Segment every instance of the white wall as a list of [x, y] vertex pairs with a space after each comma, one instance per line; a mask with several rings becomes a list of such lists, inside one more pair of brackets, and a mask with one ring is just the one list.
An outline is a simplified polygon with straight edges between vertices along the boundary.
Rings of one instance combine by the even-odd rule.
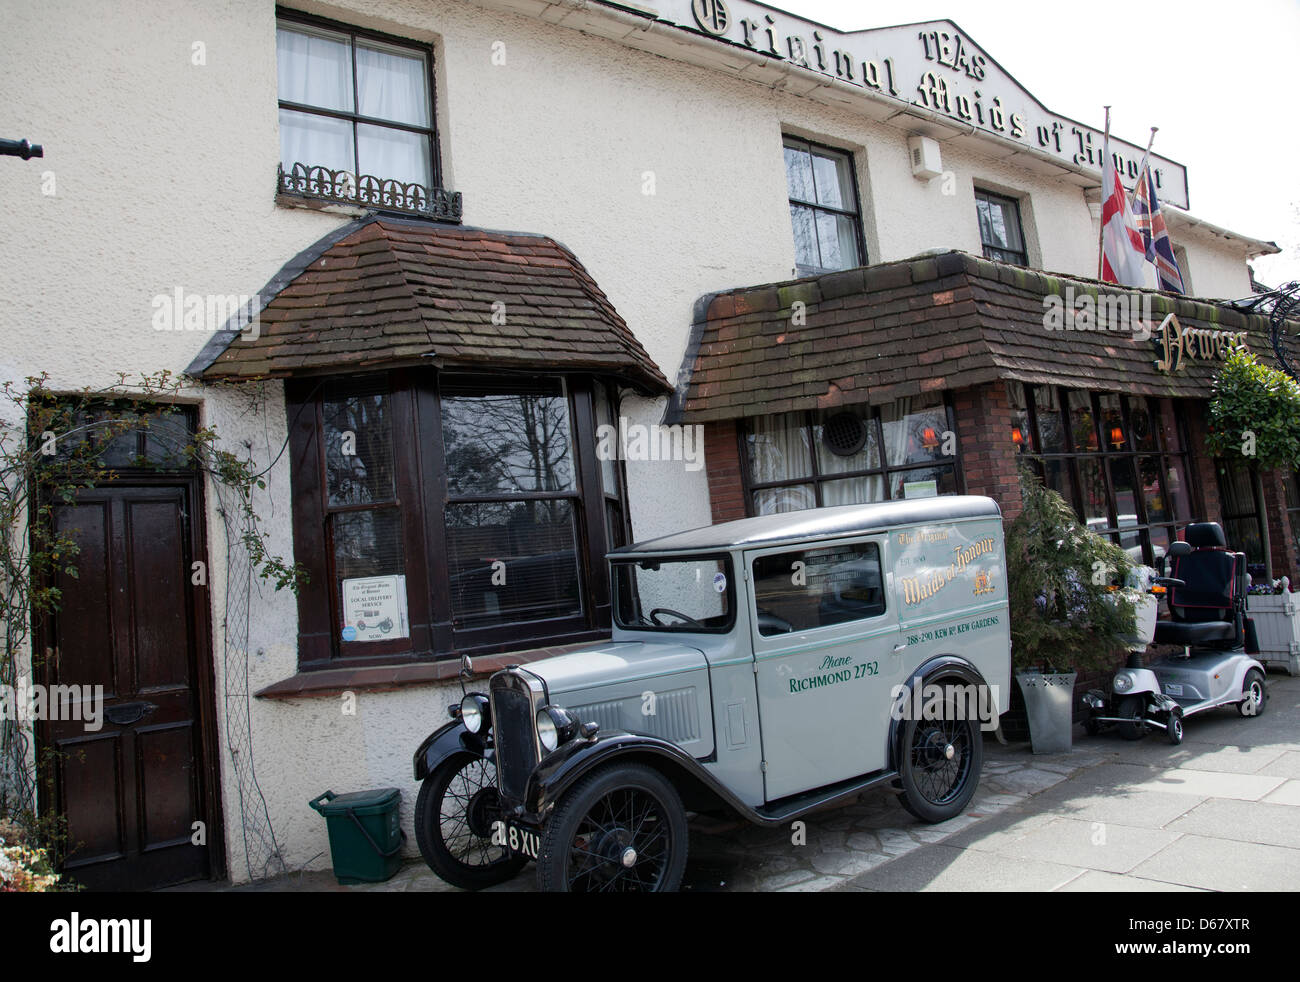
[[[871, 262], [896, 260], [936, 246], [980, 252], [972, 189], [977, 185], [1027, 196], [1031, 257], [1053, 271], [1094, 274], [1096, 233], [1080, 189], [945, 145], [944, 163], [955, 175], [955, 194], [911, 178], [903, 131], [782, 93], [519, 17], [446, 0], [351, 0], [335, 5], [301, 5], [348, 22], [435, 43], [443, 162], [448, 186], [464, 193], [466, 224], [550, 234], [574, 250], [671, 381], [677, 378], [696, 299], [706, 292], [788, 278], [795, 266], [780, 142], [783, 130], [854, 150]], [[143, 0], [49, 0], [8, 6], [0, 42], [3, 136], [44, 143], [44, 160], [0, 159], [0, 187], [11, 245], [0, 271], [0, 374], [12, 380], [47, 369], [58, 388], [108, 385], [122, 372], [183, 370], [207, 338], [153, 330], [151, 299], [177, 287], [203, 294], [253, 294], [288, 260], [345, 219], [273, 203], [278, 152], [274, 6], [271, 0], [191, 0], [163, 5]], [[258, 777], [290, 864], [327, 865], [325, 825], [305, 803], [326, 788], [403, 787], [407, 829], [414, 797], [409, 758], [422, 736], [444, 719], [449, 690], [421, 687], [361, 695], [357, 717], [343, 716], [337, 698], [252, 703]], [[710, 521], [705, 475], [674, 463], [629, 463], [634, 531], [642, 538]], [[254, 607], [249, 659], [252, 691], [296, 672], [296, 609], [292, 597], [264, 588]], [[246, 415], [243, 397], [205, 390], [192, 394], [232, 446], [247, 439], [257, 460], [269, 461], [286, 436], [281, 385], [268, 384], [265, 411]], [[1187, 240], [1197, 289], [1231, 296], [1241, 257]], [[287, 457], [276, 466], [260, 504], [274, 551], [291, 555]], [[226, 682], [222, 661], [224, 531], [210, 494], [208, 524], [219, 701]], [[243, 878], [235, 782], [223, 748], [225, 805], [231, 873]], [[634, 422], [659, 422], [663, 400], [629, 400]], [[492, 44], [505, 43], [506, 65], [492, 64]], [[192, 64], [195, 42], [204, 44], [206, 65]], [[46, 174], [57, 182], [54, 195], [42, 193]]]

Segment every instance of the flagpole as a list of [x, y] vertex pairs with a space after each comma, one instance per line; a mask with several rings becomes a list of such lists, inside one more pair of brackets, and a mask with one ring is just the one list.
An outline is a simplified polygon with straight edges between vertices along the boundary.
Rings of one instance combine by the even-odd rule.
[[1100, 202], [1101, 206], [1099, 217], [1098, 254], [1096, 279], [1101, 282], [1102, 274], [1104, 243], [1104, 227], [1106, 195], [1107, 191], [1105, 178], [1106, 172], [1105, 162], [1108, 155], [1108, 148], [1110, 117], [1110, 108], [1108, 104], [1105, 108], [1105, 123], [1102, 165], [1101, 169], [1102, 175], [1102, 182]]

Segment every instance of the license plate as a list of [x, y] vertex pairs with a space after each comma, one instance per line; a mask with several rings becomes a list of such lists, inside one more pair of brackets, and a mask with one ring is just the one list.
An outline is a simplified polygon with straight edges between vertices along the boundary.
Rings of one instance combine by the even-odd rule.
[[505, 844], [511, 854], [537, 860], [540, 848], [540, 833], [514, 824], [510, 822], [506, 822], [504, 832]]
[[1165, 683], [1165, 691], [1167, 695], [1182, 696], [1184, 693], [1182, 684], [1172, 683]]

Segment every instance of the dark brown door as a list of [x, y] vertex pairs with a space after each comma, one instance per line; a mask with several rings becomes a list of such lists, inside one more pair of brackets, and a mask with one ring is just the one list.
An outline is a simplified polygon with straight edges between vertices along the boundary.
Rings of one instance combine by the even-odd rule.
[[[44, 729], [45, 743], [56, 751], [52, 764], [53, 808], [67, 819], [67, 850], [62, 869], [89, 889], [141, 890], [210, 876], [213, 866], [210, 844], [222, 834], [209, 803], [215, 795], [206, 778], [202, 718], [210, 671], [200, 595], [204, 588], [191, 585], [191, 564], [202, 547], [191, 525], [198, 519], [192, 498], [198, 493], [194, 482], [144, 486], [111, 485], [80, 493], [75, 502], [55, 508], [55, 527], [74, 536], [81, 549], [76, 559], [78, 575], [57, 577], [63, 599], [46, 641], [53, 654], [45, 668], [46, 684], [103, 686], [102, 726], [98, 730], [82, 721], [48, 722]], [[196, 845], [196, 822], [204, 823], [201, 837], [208, 844]]]

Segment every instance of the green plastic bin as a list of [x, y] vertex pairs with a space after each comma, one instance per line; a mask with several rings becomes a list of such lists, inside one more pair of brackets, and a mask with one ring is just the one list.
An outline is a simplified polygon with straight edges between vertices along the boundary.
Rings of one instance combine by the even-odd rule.
[[326, 818], [335, 877], [343, 885], [386, 881], [396, 873], [401, 863], [401, 851], [406, 835], [400, 827], [399, 815], [401, 792], [397, 787], [337, 795], [331, 790], [310, 801], [309, 805]]

